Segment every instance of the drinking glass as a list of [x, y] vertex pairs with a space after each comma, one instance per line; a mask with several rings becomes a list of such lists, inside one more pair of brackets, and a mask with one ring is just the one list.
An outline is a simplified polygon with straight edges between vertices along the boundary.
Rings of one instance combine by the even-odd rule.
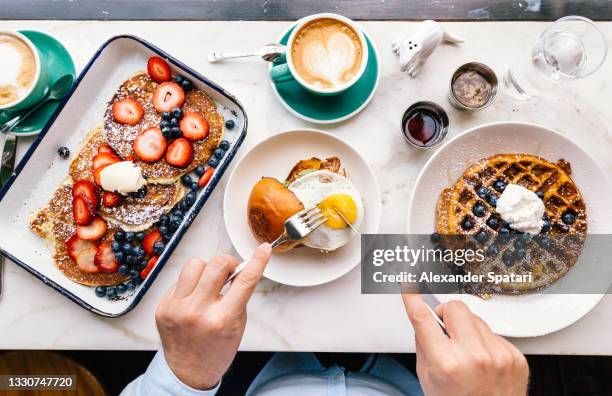
[[546, 29], [529, 49], [530, 53], [518, 57], [504, 76], [504, 83], [511, 95], [520, 99], [528, 99], [539, 95], [566, 81], [577, 79], [590, 75], [600, 68], [607, 55], [607, 43], [605, 37], [592, 20], [579, 16], [566, 16], [554, 22], [552, 26]]

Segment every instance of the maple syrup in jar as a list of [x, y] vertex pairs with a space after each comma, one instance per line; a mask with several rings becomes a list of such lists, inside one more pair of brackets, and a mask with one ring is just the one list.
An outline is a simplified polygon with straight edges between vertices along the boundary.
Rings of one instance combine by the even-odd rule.
[[402, 118], [402, 132], [407, 142], [416, 147], [423, 148], [430, 148], [438, 145], [445, 139], [448, 133], [448, 127], [449, 123], [447, 114], [440, 106], [432, 102], [417, 102], [409, 107], [404, 114]]

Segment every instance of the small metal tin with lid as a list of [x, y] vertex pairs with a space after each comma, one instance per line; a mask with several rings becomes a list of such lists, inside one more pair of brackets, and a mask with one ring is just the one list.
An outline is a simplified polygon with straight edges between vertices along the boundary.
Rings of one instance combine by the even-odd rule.
[[448, 135], [449, 127], [449, 119], [444, 109], [436, 103], [427, 101], [421, 101], [413, 104], [405, 111], [402, 117], [401, 124], [402, 133], [406, 141], [411, 145], [418, 148], [432, 148], [437, 146], [443, 142]]
[[451, 104], [458, 109], [471, 110], [478, 110], [483, 109], [491, 105], [495, 100], [498, 90], [498, 80], [496, 75], [490, 67], [478, 62], [470, 62], [461, 66], [454, 72], [450, 81], [449, 88], [448, 98]]

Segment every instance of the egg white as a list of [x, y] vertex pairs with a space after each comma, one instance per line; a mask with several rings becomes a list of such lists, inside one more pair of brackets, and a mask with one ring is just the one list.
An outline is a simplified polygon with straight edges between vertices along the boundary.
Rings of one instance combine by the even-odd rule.
[[[294, 193], [303, 204], [305, 208], [313, 207], [331, 195], [343, 193], [349, 195], [353, 200], [357, 208], [357, 215], [352, 227], [358, 230], [363, 220], [364, 214], [364, 207], [361, 195], [357, 189], [350, 180], [339, 174], [324, 170], [309, 173], [299, 178], [289, 185], [288, 189]], [[328, 251], [334, 251], [348, 243], [356, 234], [348, 227], [341, 229], [330, 228], [326, 224], [322, 224], [301, 242], [306, 246], [317, 249]]]

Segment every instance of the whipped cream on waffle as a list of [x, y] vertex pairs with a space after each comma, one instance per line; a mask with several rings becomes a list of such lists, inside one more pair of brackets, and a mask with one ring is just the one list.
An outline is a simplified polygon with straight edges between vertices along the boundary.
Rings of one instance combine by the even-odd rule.
[[142, 174], [141, 168], [137, 166], [131, 161], [122, 161], [106, 166], [100, 173], [100, 180], [102, 188], [107, 191], [113, 191], [125, 195], [137, 191], [147, 183]]
[[509, 223], [512, 228], [518, 231], [534, 234], [538, 234], [541, 230], [544, 223], [543, 218], [545, 207], [543, 201], [533, 192], [522, 186], [514, 184], [508, 184], [499, 198], [497, 202], [496, 210], [501, 216], [503, 220]]

